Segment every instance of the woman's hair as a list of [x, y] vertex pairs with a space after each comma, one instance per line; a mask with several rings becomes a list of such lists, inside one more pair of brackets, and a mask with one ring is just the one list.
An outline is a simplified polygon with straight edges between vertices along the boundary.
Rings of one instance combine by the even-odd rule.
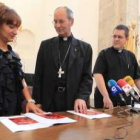
[[6, 23], [8, 25], [14, 25], [18, 27], [21, 25], [21, 18], [20, 17], [15, 10], [3, 4], [1, 4], [0, 7], [0, 26], [4, 23]]

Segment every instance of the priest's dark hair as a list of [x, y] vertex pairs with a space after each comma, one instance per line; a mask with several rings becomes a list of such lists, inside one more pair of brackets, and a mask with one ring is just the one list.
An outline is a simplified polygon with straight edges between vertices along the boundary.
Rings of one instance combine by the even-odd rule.
[[73, 19], [74, 17], [73, 11], [68, 7], [66, 6], [61, 6], [57, 8], [56, 9], [55, 11], [60, 8], [62, 8], [66, 9], [67, 13], [67, 18], [69, 19]]
[[125, 32], [125, 37], [128, 37], [129, 35], [129, 29], [126, 25], [120, 24], [121, 25], [117, 25], [113, 31], [116, 30], [124, 30]]

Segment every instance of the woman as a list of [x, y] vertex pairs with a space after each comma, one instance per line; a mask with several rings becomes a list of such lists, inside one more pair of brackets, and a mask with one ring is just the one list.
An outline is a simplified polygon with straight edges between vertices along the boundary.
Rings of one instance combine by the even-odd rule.
[[33, 100], [31, 98], [28, 88], [24, 79], [24, 74], [21, 68], [22, 66], [20, 62], [20, 59], [18, 54], [12, 50], [12, 48], [8, 43], [8, 42], [12, 42], [17, 34], [18, 28], [21, 24], [21, 20], [18, 14], [14, 10], [3, 4], [1, 5], [0, 6], [0, 116], [16, 115], [21, 113], [22, 110], [21, 107], [22, 102], [23, 98], [23, 94], [27, 101], [26, 110], [27, 112], [32, 111], [36, 113], [43, 113], [43, 111], [36, 107]]

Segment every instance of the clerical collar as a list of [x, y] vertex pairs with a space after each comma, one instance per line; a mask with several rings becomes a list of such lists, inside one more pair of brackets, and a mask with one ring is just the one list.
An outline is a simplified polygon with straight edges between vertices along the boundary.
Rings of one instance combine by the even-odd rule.
[[68, 41], [72, 39], [72, 35], [68, 37], [63, 37], [59, 36], [59, 39], [62, 41]]
[[122, 49], [118, 50], [113, 47], [111, 48], [115, 49], [113, 50], [119, 53], [120, 53], [124, 50]]
[[69, 38], [65, 37], [64, 36], [63, 41], [67, 41], [68, 39]]
[[121, 53], [122, 52], [122, 48], [121, 50], [118, 50], [118, 53]]

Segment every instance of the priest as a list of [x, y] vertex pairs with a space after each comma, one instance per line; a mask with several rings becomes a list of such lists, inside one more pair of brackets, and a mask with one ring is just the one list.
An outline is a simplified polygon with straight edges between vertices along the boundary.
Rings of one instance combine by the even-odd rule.
[[86, 113], [88, 106], [87, 106], [90, 95], [92, 91], [92, 85], [93, 81], [92, 76], [92, 50], [91, 45], [83, 41], [76, 39], [71, 32], [71, 28], [74, 22], [74, 19], [72, 10], [65, 6], [63, 7], [59, 7], [55, 10], [53, 23], [58, 36], [42, 41], [40, 47], [38, 54], [36, 63], [34, 83], [33, 92], [33, 97], [37, 104], [37, 106], [47, 112], [49, 111], [53, 112], [70, 110], [74, 110], [77, 112]]

